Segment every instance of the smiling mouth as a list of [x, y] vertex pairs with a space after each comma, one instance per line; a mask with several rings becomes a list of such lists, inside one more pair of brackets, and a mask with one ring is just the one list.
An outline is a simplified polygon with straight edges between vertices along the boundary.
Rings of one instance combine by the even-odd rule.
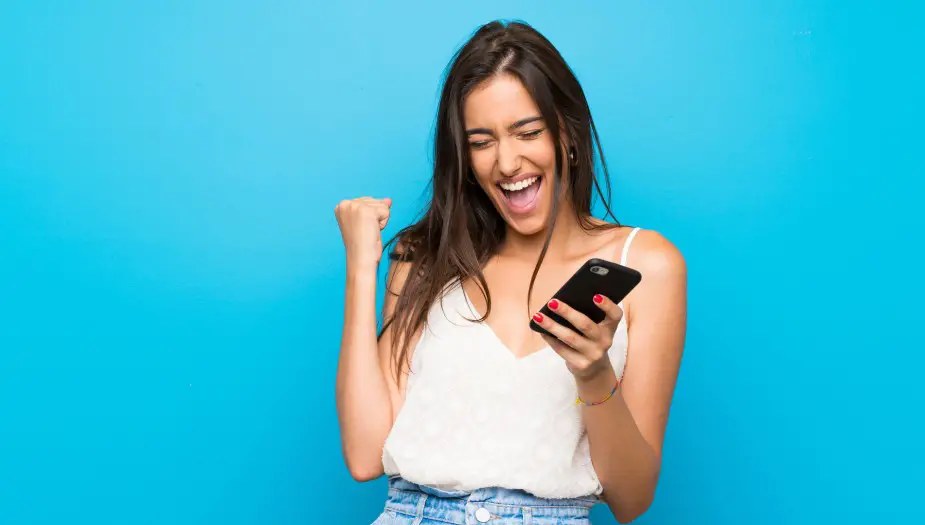
[[507, 206], [511, 212], [519, 214], [531, 212], [535, 207], [536, 203], [536, 199], [543, 181], [543, 177], [538, 175], [515, 182], [502, 182], [497, 184]]

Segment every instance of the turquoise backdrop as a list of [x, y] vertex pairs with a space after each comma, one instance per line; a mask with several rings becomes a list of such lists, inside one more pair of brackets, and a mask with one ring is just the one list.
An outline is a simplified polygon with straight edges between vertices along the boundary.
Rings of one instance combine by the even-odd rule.
[[[0, 8], [0, 524], [367, 524], [383, 507], [385, 482], [354, 483], [342, 464], [333, 394], [343, 303], [344, 255], [332, 208], [340, 199], [368, 195], [395, 199], [391, 234], [421, 207], [440, 74], [453, 52], [479, 24], [497, 18], [519, 18], [534, 24], [558, 46], [586, 88], [612, 170], [616, 211], [621, 221], [661, 231], [685, 253], [690, 271], [689, 337], [666, 443], [661, 485], [645, 524], [913, 523], [923, 515], [922, 304], [923, 96], [923, 8], [914, 2], [782, 1], [373, 2], [8, 0]], [[595, 523], [613, 523], [604, 507], [595, 510]]]

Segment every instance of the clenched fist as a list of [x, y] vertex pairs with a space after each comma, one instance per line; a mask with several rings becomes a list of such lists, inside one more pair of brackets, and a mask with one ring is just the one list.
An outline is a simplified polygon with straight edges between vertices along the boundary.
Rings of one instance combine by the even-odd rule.
[[381, 233], [388, 221], [390, 214], [391, 199], [374, 199], [367, 196], [355, 199], [342, 201], [335, 208], [335, 214], [342, 236], [346, 251], [348, 265], [360, 267], [367, 266], [375, 266], [379, 261], [383, 247]]

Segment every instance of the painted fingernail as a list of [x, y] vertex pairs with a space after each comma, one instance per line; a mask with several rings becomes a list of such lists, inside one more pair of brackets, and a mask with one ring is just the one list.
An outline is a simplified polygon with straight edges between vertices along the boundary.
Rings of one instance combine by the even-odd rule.
[[603, 296], [599, 294], [595, 294], [597, 295], [594, 295], [593, 300], [595, 303], [601, 304], [603, 301]]
[[559, 302], [557, 300], [553, 299], [549, 301], [548, 305], [552, 310], [556, 310], [559, 306]]
[[540, 313], [538, 312], [533, 315], [533, 320], [539, 323], [543, 321], [544, 319], [543, 315]]

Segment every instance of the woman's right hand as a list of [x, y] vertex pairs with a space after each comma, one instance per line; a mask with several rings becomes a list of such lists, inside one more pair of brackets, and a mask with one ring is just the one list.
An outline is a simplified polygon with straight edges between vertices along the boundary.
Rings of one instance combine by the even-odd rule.
[[374, 199], [367, 196], [355, 199], [341, 201], [335, 208], [335, 215], [344, 241], [348, 265], [367, 266], [374, 266], [379, 262], [382, 251], [382, 241], [381, 232], [385, 227], [388, 221], [390, 213], [391, 199]]

